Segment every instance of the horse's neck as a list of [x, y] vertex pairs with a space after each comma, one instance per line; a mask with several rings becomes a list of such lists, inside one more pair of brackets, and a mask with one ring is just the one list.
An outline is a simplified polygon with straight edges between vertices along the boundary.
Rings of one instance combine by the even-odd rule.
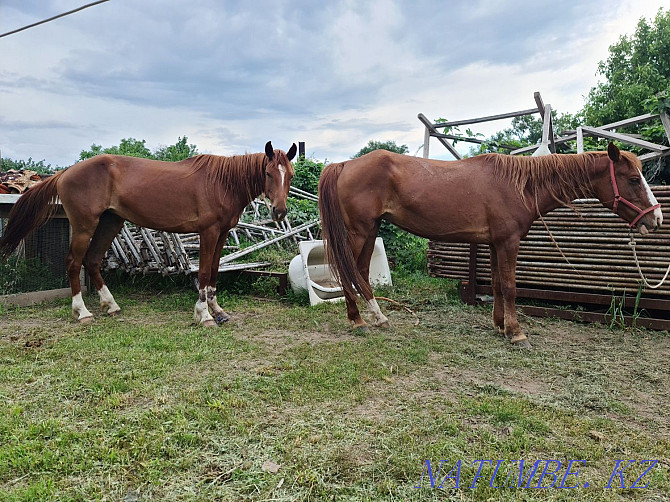
[[[569, 205], [573, 201], [560, 201], [553, 197], [548, 190], [538, 190], [533, 201], [535, 211], [542, 215], [544, 215], [555, 209]], [[582, 191], [585, 198], [598, 198], [594, 189], [595, 183], [599, 178], [608, 174], [608, 164], [599, 158], [588, 169], [588, 176], [591, 181], [591, 186], [585, 187], [577, 187]], [[571, 178], [567, 177], [565, 182], [569, 183]], [[574, 180], [578, 184], [576, 176]]]

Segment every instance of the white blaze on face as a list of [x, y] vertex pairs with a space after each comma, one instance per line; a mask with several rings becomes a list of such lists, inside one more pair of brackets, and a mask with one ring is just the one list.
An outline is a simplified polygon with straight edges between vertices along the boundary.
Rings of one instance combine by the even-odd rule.
[[281, 182], [282, 188], [284, 185], [285, 178], [286, 172], [286, 167], [280, 164], [278, 166], [279, 171], [281, 175]]
[[[658, 202], [645, 179], [641, 173], [642, 184], [645, 190], [651, 206], [657, 205]], [[661, 208], [656, 208], [653, 212], [654, 217], [657, 225], [661, 226], [663, 219]]]

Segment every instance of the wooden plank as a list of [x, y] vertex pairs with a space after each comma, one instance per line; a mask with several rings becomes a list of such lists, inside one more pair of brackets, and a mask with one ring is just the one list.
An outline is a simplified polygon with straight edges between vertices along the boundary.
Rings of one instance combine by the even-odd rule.
[[430, 141], [431, 133], [430, 129], [426, 126], [425, 125], [424, 132], [423, 157], [424, 159], [428, 159], [429, 157], [429, 153]]
[[665, 111], [660, 114], [661, 121], [666, 133], [666, 137], [670, 140], [670, 115]]
[[584, 145], [583, 130], [581, 126], [577, 127], [577, 153], [579, 154], [584, 153]]
[[[567, 291], [543, 289], [525, 288], [517, 288], [517, 298], [522, 298], [538, 300], [547, 300], [581, 304], [596, 305], [610, 305], [612, 300], [612, 295]], [[641, 309], [656, 310], [670, 310], [670, 300], [666, 299], [641, 297], [638, 307]], [[477, 294], [493, 295], [492, 287], [487, 285], [478, 285], [476, 289]], [[635, 292], [626, 295], [625, 302], [625, 308], [633, 308], [635, 304]]]
[[632, 138], [624, 134], [608, 131], [604, 129], [586, 126], [582, 126], [583, 131], [590, 133], [594, 135], [623, 142], [651, 150], [657, 152], [662, 152], [670, 149], [670, 147], [659, 145], [649, 142]]
[[545, 114], [545, 108], [540, 92], [536, 91], [535, 93], [534, 91], [534, 99], [537, 105], [537, 109], [539, 113], [542, 120], [544, 120]]
[[[611, 322], [612, 316], [607, 314], [594, 312], [567, 310], [555, 308], [530, 306], [519, 306], [517, 309], [527, 315], [538, 317], [554, 317], [581, 322], [594, 322], [608, 324]], [[624, 316], [625, 323], [628, 327], [633, 325], [658, 330], [670, 330], [670, 320], [666, 319], [662, 319], [638, 317], [635, 321], [632, 316]]]
[[457, 126], [492, 121], [520, 116], [530, 115], [539, 112], [534, 108], [530, 109], [518, 111], [476, 118], [456, 121], [441, 122], [439, 123], [431, 124], [433, 128], [439, 128], [449, 126]]
[[[461, 141], [479, 144], [487, 143], [487, 141], [475, 138], [468, 137], [464, 137], [448, 134], [437, 133], [430, 135], [437, 138], [442, 138]], [[512, 150], [518, 147], [514, 145], [499, 144], [498, 147]]]
[[[419, 120], [423, 123], [426, 128], [430, 130], [431, 136], [436, 135], [434, 134], [439, 134], [435, 129], [431, 123], [423, 114], [419, 113], [418, 116]], [[462, 159], [462, 156], [454, 149], [452, 145], [448, 143], [445, 139], [437, 137], [438, 139], [456, 159]]]
[[[4, 295], [0, 296], [0, 303], [21, 306], [31, 306], [42, 302], [49, 301], [60, 298], [71, 298], [71, 289], [69, 288], [61, 288], [57, 289], [15, 294], [9, 295]], [[82, 292], [86, 293], [87, 289], [82, 283]]]

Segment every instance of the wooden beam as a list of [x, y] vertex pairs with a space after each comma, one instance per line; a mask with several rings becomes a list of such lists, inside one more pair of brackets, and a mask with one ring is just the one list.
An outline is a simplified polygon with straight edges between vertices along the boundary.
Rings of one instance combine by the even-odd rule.
[[542, 120], [544, 120], [545, 112], [545, 108], [540, 92], [536, 91], [534, 94], [534, 99], [537, 105], [537, 109], [540, 115]]
[[423, 154], [423, 158], [428, 159], [429, 157], [429, 153], [430, 141], [431, 133], [430, 129], [426, 126], [425, 127], [424, 135]]
[[662, 152], [670, 149], [670, 147], [659, 145], [642, 140], [635, 139], [623, 134], [605, 130], [605, 129], [586, 126], [582, 126], [583, 131], [598, 136], [614, 140], [616, 140], [644, 148], [657, 152]]
[[[0, 303], [21, 306], [28, 306], [40, 303], [45, 301], [49, 301], [60, 298], [68, 298], [72, 295], [70, 287], [57, 289], [32, 292], [7, 295], [0, 296]], [[87, 289], [86, 286], [82, 285], [82, 293], [86, 293]]]
[[[439, 138], [443, 138], [447, 139], [463, 141], [472, 143], [481, 144], [487, 143], [488, 141], [475, 138], [467, 137], [462, 137], [454, 135], [436, 133], [431, 136]], [[503, 148], [512, 150], [517, 148], [517, 146], [511, 145], [500, 144], [496, 146]]]
[[666, 133], [666, 137], [670, 140], [670, 116], [667, 111], [663, 111], [660, 115], [661, 121]]
[[433, 128], [438, 128], [450, 126], [457, 126], [478, 123], [503, 119], [510, 118], [538, 113], [536, 108], [531, 109], [495, 115], [471, 119], [455, 121], [443, 122], [431, 124]]
[[[421, 113], [419, 113], [418, 116], [419, 119], [430, 132], [430, 136], [434, 136], [439, 133], [434, 128], [432, 123]], [[461, 155], [456, 151], [452, 145], [447, 142], [444, 138], [439, 138], [438, 136], [437, 140], [438, 139], [456, 159], [462, 159]]]
[[577, 153], [580, 154], [584, 152], [583, 133], [582, 127], [580, 126], [578, 127], [577, 128]]

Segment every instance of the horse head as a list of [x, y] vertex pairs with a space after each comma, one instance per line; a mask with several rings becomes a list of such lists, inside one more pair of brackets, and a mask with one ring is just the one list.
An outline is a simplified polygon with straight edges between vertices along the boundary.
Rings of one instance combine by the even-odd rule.
[[663, 218], [659, 204], [642, 174], [641, 163], [635, 155], [627, 152], [621, 152], [614, 144], [610, 142], [607, 153], [609, 167], [607, 175], [602, 176], [602, 180], [594, 187], [599, 198], [603, 204], [628, 222], [631, 228], [637, 228], [643, 234], [656, 230], [662, 225]]
[[281, 150], [274, 150], [270, 141], [265, 144], [265, 153], [268, 160], [265, 169], [265, 188], [264, 193], [271, 203], [271, 214], [273, 220], [279, 222], [283, 220], [287, 212], [287, 199], [291, 181], [294, 175], [294, 169], [290, 161], [295, 157], [297, 149], [295, 142], [286, 153]]

